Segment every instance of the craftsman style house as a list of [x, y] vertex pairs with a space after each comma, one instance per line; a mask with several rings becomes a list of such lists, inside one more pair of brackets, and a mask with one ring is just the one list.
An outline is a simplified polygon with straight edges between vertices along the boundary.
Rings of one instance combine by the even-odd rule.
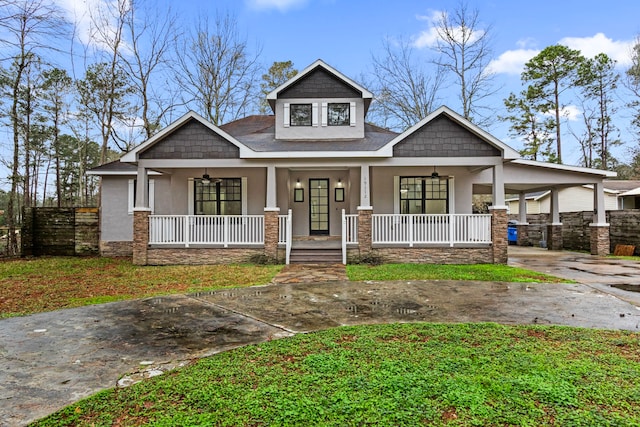
[[[312, 249], [314, 245], [334, 244], [340, 261], [374, 254], [390, 262], [458, 263], [505, 263], [507, 258], [507, 212], [504, 193], [519, 194], [524, 207], [526, 192], [550, 190], [552, 203], [549, 245], [561, 238], [557, 200], [558, 189], [592, 184], [596, 209], [592, 226], [592, 253], [602, 254], [609, 250], [602, 181], [610, 172], [522, 160], [516, 151], [446, 107], [441, 107], [400, 135], [365, 122], [373, 97], [370, 92], [319, 59], [266, 97], [274, 115], [248, 117], [217, 127], [192, 111], [114, 162], [94, 169], [89, 173], [102, 176], [101, 251], [104, 256], [131, 255], [136, 264], [188, 264], [245, 262], [256, 254], [289, 262], [298, 243]], [[471, 197], [475, 194], [492, 194], [490, 214], [473, 214]], [[526, 216], [518, 226], [521, 235], [526, 235]]]

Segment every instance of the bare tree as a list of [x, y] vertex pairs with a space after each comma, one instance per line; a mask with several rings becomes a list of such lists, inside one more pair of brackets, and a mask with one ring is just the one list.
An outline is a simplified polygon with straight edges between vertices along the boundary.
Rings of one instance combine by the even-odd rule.
[[631, 64], [624, 74], [624, 84], [631, 93], [632, 98], [627, 105], [633, 113], [632, 120], [632, 126], [635, 130], [639, 144], [635, 149], [640, 151], [640, 34], [636, 38], [630, 53], [631, 60]]
[[479, 123], [484, 122], [480, 113], [482, 106], [478, 103], [495, 92], [492, 88], [494, 74], [487, 68], [492, 55], [491, 46], [491, 26], [482, 26], [478, 10], [469, 10], [468, 5], [462, 1], [452, 12], [445, 11], [440, 14], [435, 24], [435, 30], [438, 37], [434, 48], [440, 57], [434, 61], [445, 73], [447, 78], [452, 78], [459, 89], [459, 98], [462, 108], [462, 114], [466, 119]]
[[180, 47], [177, 55], [176, 80], [183, 93], [185, 104], [191, 104], [205, 117], [214, 124], [218, 125], [238, 118], [249, 110], [256, 108], [255, 102], [260, 71], [258, 60], [260, 52], [250, 53], [247, 47], [247, 42], [239, 36], [235, 18], [227, 14], [222, 16], [217, 14], [212, 29], [206, 16], [200, 20], [195, 30]]
[[129, 49], [118, 51], [122, 64], [139, 98], [139, 108], [138, 113], [142, 121], [144, 137], [149, 139], [160, 127], [164, 116], [176, 106], [167, 95], [167, 93], [176, 87], [171, 84], [167, 84], [170, 54], [174, 53], [178, 34], [176, 26], [176, 16], [169, 10], [161, 12], [159, 7], [146, 7], [142, 0], [130, 0], [130, 6], [124, 18], [124, 27], [130, 43]]
[[[56, 39], [64, 33], [63, 29], [65, 22], [60, 11], [56, 5], [45, 0], [19, 0], [0, 3], [0, 25], [8, 36], [2, 41], [7, 54], [1, 58], [11, 63], [11, 71], [4, 81], [10, 87], [11, 103], [9, 115], [13, 136], [13, 156], [11, 166], [11, 187], [7, 209], [8, 242], [6, 250], [8, 254], [17, 254], [17, 241], [15, 237], [15, 206], [19, 181], [20, 134], [21, 120], [18, 113], [21, 100], [22, 88], [27, 70], [35, 59], [39, 57], [39, 53], [50, 49], [51, 41]], [[25, 181], [24, 188], [29, 188], [29, 182]]]
[[95, 45], [104, 55], [104, 60], [87, 68], [85, 79], [78, 84], [78, 88], [81, 93], [81, 103], [95, 114], [102, 136], [100, 163], [106, 163], [109, 141], [112, 140], [117, 144], [122, 141], [116, 133], [115, 125], [117, 121], [123, 114], [123, 93], [127, 84], [122, 82], [126, 79], [120, 60], [121, 49], [125, 49], [123, 35], [126, 18], [130, 10], [130, 0], [117, 0], [115, 8], [104, 5], [91, 11], [92, 30], [92, 39]]
[[401, 40], [396, 43], [385, 40], [383, 44], [382, 56], [372, 57], [373, 67], [373, 75], [376, 95], [373, 106], [373, 113], [380, 125], [398, 130], [405, 130], [421, 120], [434, 110], [439, 99], [438, 92], [443, 82], [443, 74], [440, 68], [429, 70], [424, 67], [425, 62], [415, 60], [413, 56], [414, 52], [411, 46], [406, 42]]

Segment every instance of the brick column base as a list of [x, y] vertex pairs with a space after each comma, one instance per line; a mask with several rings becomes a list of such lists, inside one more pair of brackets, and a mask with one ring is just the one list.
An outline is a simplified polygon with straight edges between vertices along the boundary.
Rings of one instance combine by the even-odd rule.
[[563, 250], [562, 224], [547, 224], [547, 248], [550, 250]]
[[358, 243], [360, 254], [360, 256], [366, 256], [370, 254], [372, 250], [372, 209], [366, 209], [358, 208]]
[[598, 225], [590, 224], [591, 229], [590, 236], [590, 247], [592, 255], [602, 255], [602, 256], [610, 254], [610, 228], [609, 224], [603, 225]]
[[529, 224], [527, 223], [520, 223], [516, 225], [517, 235], [517, 240], [516, 242], [517, 246], [531, 246], [531, 242], [529, 242], [529, 238], [528, 234], [529, 230]]
[[493, 245], [493, 264], [506, 264], [508, 260], [508, 237], [507, 233], [508, 217], [506, 209], [498, 208], [489, 208], [492, 216], [491, 219], [491, 234]]
[[147, 254], [149, 238], [149, 218], [151, 211], [147, 209], [134, 209], [133, 228], [133, 250], [132, 261], [134, 265], [147, 265]]
[[279, 208], [265, 208], [264, 213], [264, 255], [269, 258], [273, 259], [277, 259], [277, 255], [279, 231]]

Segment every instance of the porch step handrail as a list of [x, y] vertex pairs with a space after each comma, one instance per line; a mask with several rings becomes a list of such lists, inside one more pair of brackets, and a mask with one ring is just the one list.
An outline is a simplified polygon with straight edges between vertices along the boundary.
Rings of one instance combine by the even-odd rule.
[[288, 266], [290, 263], [290, 257], [292, 245], [292, 211], [293, 210], [289, 209], [286, 218], [286, 236], [285, 257], [285, 261]]
[[345, 209], [342, 209], [342, 232], [341, 236], [342, 250], [342, 261], [346, 266], [347, 250], [347, 244], [358, 244], [358, 232], [357, 228], [358, 224], [358, 214], [346, 214]]
[[416, 244], [447, 244], [451, 246], [459, 244], [491, 243], [491, 215], [479, 214], [372, 214], [372, 244], [407, 244], [412, 247]]
[[264, 215], [149, 215], [149, 244], [160, 245], [183, 245], [187, 247], [193, 244], [213, 244], [226, 246], [238, 244], [245, 245], [264, 245]]

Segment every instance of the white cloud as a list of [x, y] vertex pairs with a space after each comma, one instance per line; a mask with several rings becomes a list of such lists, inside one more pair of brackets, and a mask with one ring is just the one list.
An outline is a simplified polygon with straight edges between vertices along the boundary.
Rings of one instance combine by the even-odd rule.
[[284, 12], [292, 8], [300, 7], [307, 3], [308, 0], [246, 0], [246, 4], [247, 4], [249, 8], [258, 10], [275, 9], [279, 10], [280, 12]]
[[566, 37], [560, 40], [557, 44], [565, 45], [573, 49], [579, 49], [584, 56], [591, 58], [600, 53], [604, 53], [616, 61], [620, 65], [627, 66], [631, 64], [631, 59], [629, 53], [634, 42], [633, 40], [623, 41], [615, 41], [607, 37], [602, 33], [598, 33], [591, 37]]
[[488, 65], [488, 70], [493, 73], [498, 74], [502, 73], [509, 74], [520, 75], [524, 68], [525, 63], [539, 53], [539, 50], [529, 49], [518, 49], [516, 50], [510, 50], [503, 53], [496, 59], [492, 60]]
[[[569, 121], [578, 121], [582, 114], [582, 112], [577, 106], [573, 105], [567, 105], [560, 110], [560, 115]], [[546, 116], [551, 116], [555, 117], [555, 110], [550, 110], [542, 114]]]
[[[413, 46], [418, 48], [430, 47], [435, 46], [440, 37], [438, 34], [437, 27], [438, 23], [444, 14], [446, 17], [446, 12], [438, 11], [433, 11], [428, 15], [418, 15], [416, 19], [428, 22], [428, 28], [420, 32], [418, 35], [413, 37]], [[484, 31], [474, 31], [469, 38], [468, 43], [472, 43], [480, 38], [484, 33]], [[453, 31], [455, 39], [462, 39], [462, 32], [461, 27], [454, 27]]]

